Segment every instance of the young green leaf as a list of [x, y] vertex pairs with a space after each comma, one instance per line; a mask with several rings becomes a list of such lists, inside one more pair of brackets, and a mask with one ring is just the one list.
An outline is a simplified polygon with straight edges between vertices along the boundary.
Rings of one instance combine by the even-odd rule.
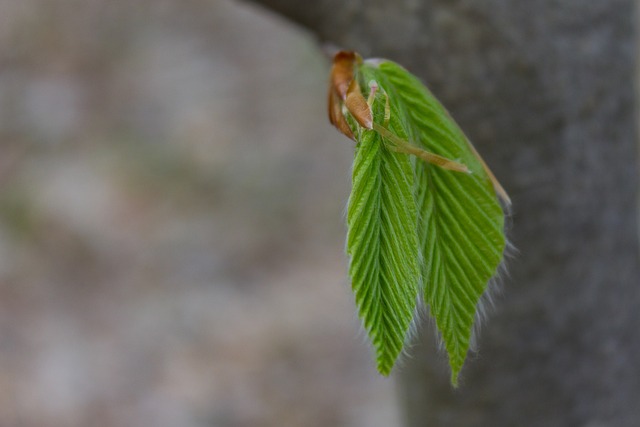
[[[350, 273], [360, 314], [376, 348], [379, 370], [385, 374], [389, 372], [402, 348], [417, 300], [417, 293], [420, 286], [449, 356], [452, 383], [455, 387], [468, 351], [479, 302], [502, 259], [505, 246], [504, 214], [497, 195], [508, 205], [508, 196], [464, 134], [444, 108], [420, 81], [398, 65], [387, 60], [363, 61], [355, 53], [341, 52], [334, 66], [333, 82], [330, 88], [330, 116], [332, 123], [346, 135], [357, 141], [352, 193], [349, 206], [348, 252], [351, 257]], [[370, 113], [374, 122], [364, 120]]]
[[505, 245], [504, 228], [504, 215], [493, 188], [491, 179], [478, 156], [461, 130], [434, 96], [412, 75], [395, 63], [385, 61], [372, 66], [366, 64], [362, 66], [364, 74], [370, 68], [378, 83], [386, 91], [397, 114], [412, 142], [430, 152], [461, 162], [471, 170], [471, 174], [454, 173], [420, 161], [414, 162], [416, 181], [415, 191], [420, 220], [417, 229], [423, 257], [422, 270], [425, 300], [440, 332], [449, 356], [453, 385], [457, 384], [457, 378], [467, 355], [478, 303], [501, 260]]
[[347, 249], [351, 259], [349, 271], [360, 316], [376, 350], [378, 370], [384, 375], [388, 375], [403, 347], [408, 329], [413, 316], [419, 291], [418, 243], [415, 228], [417, 216], [413, 192], [414, 183], [413, 174], [408, 156], [389, 151], [376, 131], [364, 130], [359, 132], [353, 171], [353, 184], [348, 207], [348, 228]]

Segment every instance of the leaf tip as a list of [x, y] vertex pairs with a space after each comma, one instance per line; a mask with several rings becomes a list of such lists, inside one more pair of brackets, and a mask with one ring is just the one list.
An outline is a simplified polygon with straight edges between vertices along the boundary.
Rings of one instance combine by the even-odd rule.
[[454, 372], [452, 372], [451, 377], [451, 384], [454, 389], [457, 389], [459, 386], [458, 377], [458, 373]]
[[385, 377], [388, 377], [392, 371], [393, 363], [389, 363], [389, 361], [387, 360], [382, 360], [378, 359], [377, 364], [377, 369], [380, 374]]
[[450, 380], [451, 386], [455, 389], [459, 388], [460, 373], [462, 369], [464, 363], [464, 359], [456, 363], [451, 357], [449, 361], [450, 363], [450, 367], [451, 371]]

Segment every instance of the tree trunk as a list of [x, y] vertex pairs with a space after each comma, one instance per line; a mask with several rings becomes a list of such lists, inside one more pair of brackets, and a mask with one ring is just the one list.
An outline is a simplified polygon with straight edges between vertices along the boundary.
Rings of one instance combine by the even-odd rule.
[[451, 389], [445, 356], [435, 349], [432, 328], [426, 326], [410, 361], [399, 370], [408, 426], [640, 426], [640, 264], [637, 222], [637, 156], [635, 96], [635, 12], [633, 0], [544, 0], [532, 1], [496, 0], [376, 0], [367, 2], [335, 0], [308, 2], [296, 0], [259, 0], [263, 4], [314, 31], [320, 39], [363, 54], [391, 58], [421, 77], [442, 101], [476, 145], [512, 197], [513, 209], [509, 234], [519, 253], [508, 264], [511, 276], [506, 279], [492, 316], [479, 335], [479, 351], [468, 358], [458, 391]]

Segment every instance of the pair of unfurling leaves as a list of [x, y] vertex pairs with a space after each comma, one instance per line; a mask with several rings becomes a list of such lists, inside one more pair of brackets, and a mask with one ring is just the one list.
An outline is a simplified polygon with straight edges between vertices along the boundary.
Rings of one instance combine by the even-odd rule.
[[419, 301], [423, 300], [435, 322], [449, 357], [452, 385], [457, 385], [458, 376], [469, 350], [473, 328], [481, 299], [502, 260], [505, 244], [503, 207], [510, 204], [508, 196], [478, 153], [445, 109], [421, 82], [402, 67], [388, 60], [363, 60], [357, 53], [341, 51], [334, 57], [329, 86], [329, 117], [332, 124], [356, 143], [348, 217], [347, 251], [350, 258], [349, 272], [359, 315], [375, 349], [378, 371], [387, 376], [406, 344]]

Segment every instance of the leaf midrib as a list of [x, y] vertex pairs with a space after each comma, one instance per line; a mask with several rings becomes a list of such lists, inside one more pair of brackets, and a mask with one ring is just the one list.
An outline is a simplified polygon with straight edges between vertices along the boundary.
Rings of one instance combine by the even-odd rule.
[[[430, 170], [430, 167], [425, 165], [424, 168], [427, 174], [428, 181], [428, 185], [433, 196], [433, 211], [432, 213], [435, 217], [436, 226], [434, 228], [434, 243], [435, 247], [442, 261], [442, 267], [446, 273], [450, 273], [449, 265], [450, 261], [441, 248], [440, 229], [441, 225], [440, 221], [438, 196], [438, 192], [433, 183], [433, 171]], [[447, 310], [446, 319], [450, 325], [456, 325], [454, 328], [460, 333], [459, 321], [455, 321], [454, 317], [460, 317], [455, 315], [458, 310], [452, 303], [451, 291], [448, 285], [448, 274], [439, 273], [443, 279], [444, 283], [439, 287], [447, 300], [447, 306], [451, 310]], [[457, 360], [461, 344], [456, 333], [454, 336], [455, 354]]]

